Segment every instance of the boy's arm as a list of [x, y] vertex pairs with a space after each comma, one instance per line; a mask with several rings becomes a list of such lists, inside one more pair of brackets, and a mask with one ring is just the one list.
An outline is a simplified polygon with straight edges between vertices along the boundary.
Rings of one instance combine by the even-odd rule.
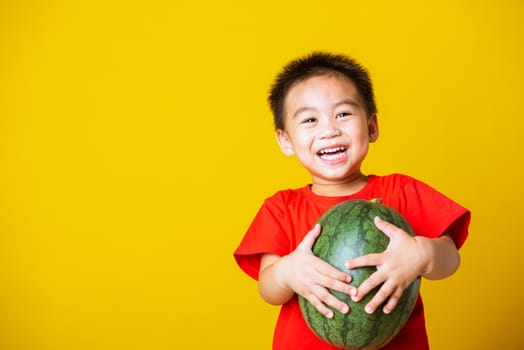
[[350, 269], [365, 266], [376, 266], [378, 270], [360, 285], [356, 293], [351, 296], [354, 301], [359, 301], [376, 286], [382, 285], [377, 293], [366, 306], [366, 312], [373, 313], [380, 304], [387, 300], [383, 310], [387, 313], [393, 310], [405, 289], [416, 278], [420, 276], [430, 279], [441, 279], [452, 275], [460, 265], [460, 257], [457, 249], [452, 239], [447, 234], [437, 238], [430, 238], [419, 236], [412, 237], [401, 229], [377, 217], [374, 224], [391, 239], [386, 250], [382, 253], [365, 255], [348, 261], [346, 267]]
[[354, 288], [348, 284], [351, 280], [351, 276], [335, 268], [313, 255], [311, 249], [320, 232], [320, 226], [316, 225], [306, 236], [293, 252], [283, 257], [273, 254], [264, 254], [262, 257], [259, 276], [259, 290], [262, 297], [267, 303], [278, 305], [286, 303], [297, 293], [305, 298], [327, 317], [333, 317], [333, 311], [326, 306], [330, 306], [343, 313], [347, 313], [349, 309], [348, 305], [339, 300], [329, 292], [327, 287], [349, 295]]
[[444, 235], [434, 239], [420, 236], [414, 238], [420, 242], [421, 249], [424, 253], [426, 264], [421, 276], [433, 280], [443, 279], [453, 274], [458, 268], [460, 264], [460, 255], [452, 239], [449, 235]]

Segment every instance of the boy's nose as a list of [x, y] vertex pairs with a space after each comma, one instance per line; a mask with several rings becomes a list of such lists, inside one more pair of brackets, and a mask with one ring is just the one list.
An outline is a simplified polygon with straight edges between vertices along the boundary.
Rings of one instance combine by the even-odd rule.
[[327, 122], [323, 127], [320, 134], [320, 138], [322, 139], [335, 137], [340, 135], [340, 131], [336, 125], [332, 122]]

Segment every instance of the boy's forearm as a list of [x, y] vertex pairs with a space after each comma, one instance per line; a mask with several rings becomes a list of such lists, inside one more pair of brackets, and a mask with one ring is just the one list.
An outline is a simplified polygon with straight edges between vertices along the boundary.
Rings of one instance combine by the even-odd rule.
[[263, 262], [266, 265], [261, 268], [259, 276], [259, 283], [258, 281], [259, 292], [263, 299], [270, 304], [277, 305], [282, 305], [291, 299], [295, 293], [291, 288], [287, 287], [284, 281], [284, 277], [285, 272], [283, 269], [282, 259], [285, 259], [276, 255], [264, 257]]
[[422, 274], [423, 277], [434, 280], [442, 279], [451, 275], [457, 270], [460, 264], [460, 256], [452, 239], [448, 235], [444, 235], [433, 239], [417, 236], [416, 239], [419, 240], [423, 247], [424, 253], [426, 257], [426, 262]]

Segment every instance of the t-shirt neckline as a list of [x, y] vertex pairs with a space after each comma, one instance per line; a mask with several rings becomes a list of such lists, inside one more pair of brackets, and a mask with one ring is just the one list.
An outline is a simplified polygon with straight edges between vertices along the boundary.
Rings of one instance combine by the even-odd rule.
[[305, 188], [305, 192], [308, 198], [317, 202], [321, 202], [327, 204], [335, 204], [341, 202], [342, 200], [355, 199], [368, 199], [370, 190], [373, 186], [377, 179], [376, 175], [370, 174], [372, 175], [368, 175], [367, 181], [363, 188], [353, 194], [341, 196], [326, 196], [318, 195], [313, 192], [311, 188], [312, 184], [308, 184]]

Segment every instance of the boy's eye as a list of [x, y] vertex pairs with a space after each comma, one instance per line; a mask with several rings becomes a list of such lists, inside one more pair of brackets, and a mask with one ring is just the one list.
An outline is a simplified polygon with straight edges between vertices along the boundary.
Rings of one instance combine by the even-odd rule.
[[310, 117], [309, 118], [305, 118], [302, 123], [306, 124], [311, 123], [312, 123], [316, 122], [316, 118]]
[[336, 117], [337, 119], [349, 116], [352, 114], [348, 112], [341, 112], [337, 114]]

